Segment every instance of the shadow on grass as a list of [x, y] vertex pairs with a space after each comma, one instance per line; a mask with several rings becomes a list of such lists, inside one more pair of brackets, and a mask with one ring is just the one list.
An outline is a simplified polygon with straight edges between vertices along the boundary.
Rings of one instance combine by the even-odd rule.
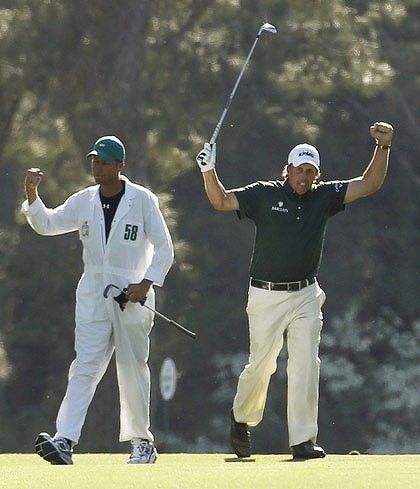
[[301, 462], [305, 462], [308, 460], [304, 459], [297, 459], [292, 458], [288, 459], [279, 461], [283, 463], [285, 462], [289, 463], [290, 462], [297, 463]]
[[225, 463], [226, 462], [243, 462], [241, 463], [248, 462], [255, 462], [255, 459], [253, 458], [246, 458], [234, 457], [224, 458]]

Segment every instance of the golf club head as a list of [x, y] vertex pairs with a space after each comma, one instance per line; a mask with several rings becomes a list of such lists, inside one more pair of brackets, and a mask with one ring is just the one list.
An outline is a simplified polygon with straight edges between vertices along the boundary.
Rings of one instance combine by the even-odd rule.
[[120, 288], [117, 286], [113, 284], [108, 284], [110, 285], [107, 285], [103, 292], [103, 296], [106, 298], [108, 298], [109, 294], [111, 288], [114, 288], [121, 292], [122, 292]]
[[277, 32], [277, 28], [272, 24], [268, 23], [264, 23], [261, 27], [260, 30], [260, 34], [262, 31], [266, 31], [269, 32], [273, 34], [276, 34]]

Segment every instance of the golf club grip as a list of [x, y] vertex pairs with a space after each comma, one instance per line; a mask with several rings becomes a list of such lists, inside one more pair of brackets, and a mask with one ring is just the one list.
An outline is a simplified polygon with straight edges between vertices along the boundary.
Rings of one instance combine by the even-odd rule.
[[[193, 332], [182, 326], [173, 320], [170, 319], [158, 311], [152, 308], [144, 302], [146, 298], [142, 301], [139, 301], [142, 307], [144, 307], [152, 312], [159, 317], [160, 317], [170, 324], [174, 326], [179, 330], [191, 338], [195, 339], [197, 335]], [[122, 294], [126, 293], [127, 288], [123, 289], [113, 284], [109, 284], [104, 290], [103, 295], [106, 299], [108, 297], [110, 288], [114, 288], [118, 290]], [[114, 299], [115, 301], [115, 296]]]
[[168, 322], [184, 333], [190, 337], [194, 339], [196, 338], [196, 333], [193, 332], [184, 327], [172, 320], [171, 320]]
[[[219, 120], [212, 135], [210, 140], [210, 144], [211, 146], [215, 143], [225, 117], [227, 113], [229, 107], [225, 107]], [[231, 100], [230, 98], [229, 101]]]

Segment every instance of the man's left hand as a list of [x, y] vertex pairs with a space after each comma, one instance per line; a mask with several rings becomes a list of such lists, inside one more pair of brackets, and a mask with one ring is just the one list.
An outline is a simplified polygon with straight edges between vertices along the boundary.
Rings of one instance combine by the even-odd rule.
[[375, 122], [370, 128], [370, 135], [376, 140], [379, 145], [391, 145], [393, 134], [393, 127], [391, 124], [383, 122]]
[[135, 283], [129, 284], [125, 293], [126, 296], [129, 302], [137, 303], [145, 299], [148, 293], [153, 282], [144, 278], [140, 283]]
[[215, 169], [216, 157], [216, 143], [211, 144], [209, 143], [205, 143], [203, 148], [196, 157], [196, 161], [202, 173]]

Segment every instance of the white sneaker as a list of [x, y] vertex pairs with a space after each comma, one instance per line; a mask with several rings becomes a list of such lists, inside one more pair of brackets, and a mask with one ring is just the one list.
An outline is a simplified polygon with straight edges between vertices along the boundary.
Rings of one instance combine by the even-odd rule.
[[143, 439], [138, 438], [131, 440], [132, 447], [132, 451], [129, 459], [127, 463], [130, 464], [151, 464], [155, 462], [157, 458], [157, 452], [154, 446], [153, 442]]
[[72, 456], [72, 445], [70, 441], [63, 437], [52, 438], [48, 433], [44, 432], [38, 435], [35, 444], [36, 453], [44, 459], [54, 465], [73, 465]]

